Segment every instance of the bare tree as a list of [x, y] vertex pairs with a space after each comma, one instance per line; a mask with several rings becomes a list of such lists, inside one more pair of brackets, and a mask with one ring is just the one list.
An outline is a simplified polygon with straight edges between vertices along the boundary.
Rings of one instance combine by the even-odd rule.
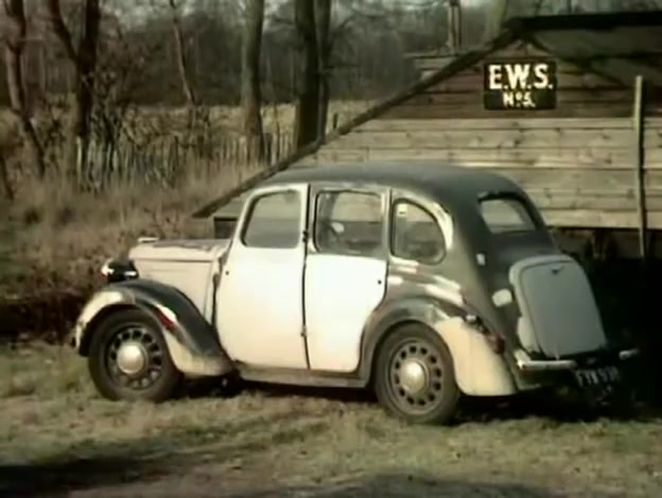
[[179, 13], [179, 6], [177, 0], [169, 0], [169, 4], [171, 12], [172, 24], [175, 46], [175, 50], [177, 67], [184, 95], [189, 108], [194, 108], [197, 104], [196, 96], [189, 73], [189, 65], [187, 57], [183, 30]]
[[328, 113], [328, 107], [330, 96], [330, 60], [332, 48], [332, 40], [330, 35], [331, 17], [331, 0], [315, 0], [316, 32], [318, 56], [319, 92], [318, 115], [317, 138], [321, 138], [325, 136]]
[[264, 0], [247, 0], [242, 45], [241, 95], [243, 114], [243, 128], [249, 147], [257, 144], [260, 157], [263, 153], [263, 135], [261, 114], [260, 61], [264, 14]]
[[11, 108], [12, 112], [16, 115], [20, 122], [22, 134], [32, 163], [35, 165], [38, 176], [42, 178], [46, 172], [43, 149], [40, 143], [29, 113], [26, 95], [22, 60], [26, 36], [26, 18], [23, 0], [3, 0], [6, 27], [4, 35], [5, 45], [5, 62], [7, 77], [7, 83]]
[[318, 61], [318, 54], [315, 9], [315, 3], [311, 0], [295, 0], [295, 25], [297, 37], [298, 64], [297, 95], [294, 138], [295, 146], [300, 148], [316, 140], [319, 121], [319, 95], [320, 91]]
[[85, 0], [84, 6], [83, 33], [76, 48], [72, 35], [63, 18], [59, 0], [47, 0], [46, 4], [52, 29], [66, 51], [68, 57], [76, 69], [75, 94], [73, 113], [67, 140], [68, 158], [69, 165], [75, 167], [79, 178], [86, 173], [91, 118], [94, 102], [94, 95], [95, 75], [101, 17], [100, 0]]

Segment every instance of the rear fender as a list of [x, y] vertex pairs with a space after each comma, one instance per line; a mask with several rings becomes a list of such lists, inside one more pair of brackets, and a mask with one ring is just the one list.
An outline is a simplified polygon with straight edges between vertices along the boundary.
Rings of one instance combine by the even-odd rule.
[[397, 301], [382, 310], [367, 330], [363, 344], [361, 377], [367, 380], [370, 376], [375, 355], [384, 338], [394, 330], [406, 323], [416, 322], [426, 326], [439, 335], [447, 346], [451, 354], [455, 376], [459, 388], [464, 394], [478, 396], [497, 396], [514, 394], [516, 390], [512, 376], [507, 367], [504, 357], [496, 353], [490, 346], [486, 335], [475, 327], [465, 319], [467, 312], [453, 303], [422, 297]]
[[160, 328], [165, 340], [174, 364], [182, 373], [193, 376], [223, 375], [234, 369], [232, 362], [221, 346], [214, 328], [208, 323], [189, 299], [175, 288], [150, 280], [137, 279], [110, 284], [93, 295], [81, 312], [76, 322], [73, 332], [73, 347], [83, 356], [88, 355], [91, 338], [98, 326], [107, 316], [122, 309], [137, 307], [153, 318]]

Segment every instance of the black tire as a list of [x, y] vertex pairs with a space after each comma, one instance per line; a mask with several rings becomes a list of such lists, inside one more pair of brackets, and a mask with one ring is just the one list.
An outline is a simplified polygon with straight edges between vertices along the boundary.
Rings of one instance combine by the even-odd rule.
[[[175, 367], [160, 329], [149, 315], [138, 309], [116, 311], [104, 319], [92, 333], [88, 362], [89, 371], [96, 388], [103, 397], [112, 400], [140, 400], [154, 402], [160, 402], [170, 398], [182, 379], [182, 375]], [[117, 360], [119, 349], [128, 342], [139, 343], [144, 350], [146, 366], [143, 371], [132, 375], [123, 373]]]
[[[454, 415], [460, 398], [460, 391], [456, 383], [451, 354], [443, 340], [436, 334], [422, 324], [407, 324], [398, 328], [388, 335], [379, 348], [374, 365], [373, 380], [376, 395], [381, 405], [391, 414], [410, 423], [421, 424], [448, 424]], [[403, 368], [414, 364], [415, 371], [424, 371], [423, 387], [414, 392], [412, 388], [412, 382], [402, 378]]]

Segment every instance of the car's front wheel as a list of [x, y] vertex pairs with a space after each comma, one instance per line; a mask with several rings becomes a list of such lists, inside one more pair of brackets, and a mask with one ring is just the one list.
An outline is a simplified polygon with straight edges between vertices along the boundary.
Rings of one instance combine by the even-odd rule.
[[138, 309], [119, 310], [106, 317], [92, 333], [88, 362], [91, 377], [99, 393], [107, 399], [116, 400], [122, 399], [160, 402], [169, 398], [181, 379], [181, 375], [173, 363], [161, 331], [150, 316]]
[[456, 383], [450, 351], [440, 337], [423, 325], [415, 324], [407, 324], [397, 329], [384, 340], [377, 353], [374, 374], [374, 386], [378, 400], [387, 411], [396, 416], [412, 423], [429, 423], [444, 424], [449, 422], [455, 413], [460, 396], [460, 392]]

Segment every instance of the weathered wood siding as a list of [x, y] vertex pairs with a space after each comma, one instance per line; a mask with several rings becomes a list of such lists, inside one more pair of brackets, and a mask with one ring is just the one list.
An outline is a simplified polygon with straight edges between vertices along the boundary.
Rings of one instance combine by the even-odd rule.
[[[302, 164], [344, 164], [369, 161], [398, 161], [405, 167], [408, 161], [424, 161], [435, 167], [448, 163], [497, 171], [517, 181], [540, 206], [547, 221], [551, 226], [633, 228], [639, 225], [636, 197], [635, 150], [635, 131], [633, 125], [633, 86], [625, 86], [557, 59], [557, 107], [550, 110], [485, 110], [483, 106], [483, 62], [433, 86], [325, 145], [314, 155], [305, 159]], [[660, 102], [652, 93], [647, 101], [644, 139], [645, 155], [645, 189], [649, 228], [662, 229], [662, 116]], [[485, 61], [550, 56], [522, 43], [495, 53]]]
[[[556, 108], [547, 110], [486, 110], [483, 106], [483, 94], [484, 82], [483, 67], [486, 63], [507, 59], [512, 62], [534, 58], [555, 59], [549, 54], [523, 42], [518, 42], [509, 47], [495, 52], [481, 62], [458, 73], [451, 78], [430, 87], [413, 98], [381, 115], [379, 119], [427, 119], [472, 118], [534, 117], [629, 117], [632, 113], [634, 74], [631, 84], [622, 84], [607, 76], [602, 76], [584, 67], [556, 59], [557, 73]], [[660, 89], [649, 89], [646, 116], [662, 116], [662, 94]]]
[[[594, 119], [577, 118], [547, 119], [468, 119], [446, 120], [395, 119], [370, 121], [346, 135], [328, 143], [314, 155], [305, 160], [306, 164], [326, 165], [376, 161], [402, 162], [405, 168], [408, 161], [426, 161], [434, 168], [446, 163], [493, 170], [516, 180], [543, 210], [543, 214], [550, 225], [559, 226], [635, 228], [638, 224], [633, 148], [634, 133], [631, 118]], [[645, 123], [645, 180], [649, 228], [662, 228], [662, 118], [648, 118]]]

